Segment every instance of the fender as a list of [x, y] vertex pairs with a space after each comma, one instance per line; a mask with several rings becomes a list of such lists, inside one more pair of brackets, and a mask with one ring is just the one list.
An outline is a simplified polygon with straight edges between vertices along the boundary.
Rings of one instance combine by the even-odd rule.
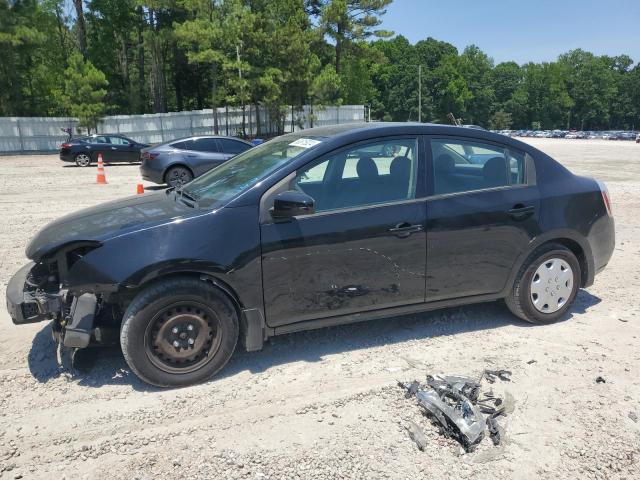
[[516, 276], [529, 256], [538, 248], [544, 244], [555, 241], [562, 242], [562, 240], [569, 240], [575, 242], [582, 250], [584, 254], [584, 265], [580, 264], [582, 269], [586, 270], [581, 272], [582, 278], [582, 286], [587, 287], [593, 284], [595, 274], [594, 259], [590, 245], [586, 238], [575, 231], [568, 229], [555, 229], [543, 233], [535, 238], [529, 243], [528, 247], [518, 258], [512, 270], [505, 288], [502, 293], [506, 297], [510, 292], [515, 280]]

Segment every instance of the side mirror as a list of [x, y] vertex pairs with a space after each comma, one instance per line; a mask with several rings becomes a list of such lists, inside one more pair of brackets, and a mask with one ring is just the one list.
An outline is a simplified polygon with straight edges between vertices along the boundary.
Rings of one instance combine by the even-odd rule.
[[294, 217], [300, 215], [307, 215], [315, 213], [315, 202], [313, 198], [301, 192], [295, 191], [285, 191], [276, 195], [274, 199], [274, 205], [270, 212], [272, 217], [276, 223], [289, 221]]

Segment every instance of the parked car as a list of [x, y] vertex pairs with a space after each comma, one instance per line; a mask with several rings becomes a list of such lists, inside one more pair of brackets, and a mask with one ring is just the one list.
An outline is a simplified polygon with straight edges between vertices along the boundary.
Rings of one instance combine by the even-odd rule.
[[143, 179], [159, 184], [167, 184], [172, 187], [177, 187], [186, 183], [228, 160], [236, 155], [254, 147], [251, 143], [233, 137], [215, 136], [194, 136], [175, 140], [143, 149], [140, 155], [141, 162], [140, 171]]
[[640, 133], [638, 133], [636, 137], [636, 143], [640, 143]]
[[65, 162], [75, 162], [77, 166], [86, 167], [97, 161], [99, 152], [102, 154], [104, 162], [108, 163], [129, 162], [139, 162], [140, 151], [149, 145], [138, 142], [119, 134], [95, 134], [76, 138], [61, 144], [59, 155], [61, 160]]
[[[515, 139], [475, 129], [423, 124], [349, 124], [305, 130], [279, 137], [245, 152], [182, 187], [119, 200], [71, 214], [49, 224], [32, 239], [25, 252], [31, 261], [16, 273], [7, 286], [7, 308], [15, 324], [52, 320], [53, 337], [68, 351], [118, 339], [128, 365], [143, 381], [160, 386], [180, 386], [208, 380], [228, 362], [239, 340], [248, 351], [259, 350], [270, 336], [331, 325], [425, 311], [442, 307], [503, 299], [515, 315], [531, 323], [548, 324], [568, 314], [579, 288], [591, 286], [595, 275], [607, 265], [614, 249], [614, 224], [607, 188], [595, 179], [577, 176], [539, 150]], [[492, 153], [480, 165], [470, 162], [467, 155]]]

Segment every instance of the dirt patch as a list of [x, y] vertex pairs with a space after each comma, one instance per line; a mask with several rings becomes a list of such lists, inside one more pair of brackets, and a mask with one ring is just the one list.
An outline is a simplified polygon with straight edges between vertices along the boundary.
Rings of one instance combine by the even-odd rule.
[[[472, 306], [294, 334], [272, 339], [260, 353], [237, 353], [219, 378], [204, 385], [165, 392], [148, 387], [130, 374], [118, 350], [95, 350], [97, 365], [90, 372], [71, 378], [57, 367], [52, 340], [45, 323], [15, 328], [2, 307], [0, 313], [0, 478], [203, 478], [550, 478], [635, 478], [640, 461], [640, 348], [640, 221], [640, 145], [630, 142], [530, 139], [532, 143], [578, 173], [606, 180], [612, 196], [617, 228], [617, 247], [611, 263], [590, 289], [581, 291], [569, 318], [550, 326], [531, 326], [513, 318], [501, 303]], [[80, 208], [134, 193], [139, 179], [138, 166], [106, 166], [108, 186], [95, 185], [95, 168], [66, 167], [54, 156], [0, 157], [0, 286], [23, 264], [26, 243], [44, 223]], [[512, 382], [501, 386], [516, 399], [515, 411], [506, 420], [505, 445], [496, 449], [487, 437], [473, 454], [460, 455], [458, 443], [442, 438], [396, 384], [397, 380], [423, 379], [426, 372], [477, 375], [485, 368], [512, 370]], [[405, 426], [411, 420], [421, 427], [428, 438], [424, 453], [409, 439]], [[601, 375], [607, 383], [595, 383]]]

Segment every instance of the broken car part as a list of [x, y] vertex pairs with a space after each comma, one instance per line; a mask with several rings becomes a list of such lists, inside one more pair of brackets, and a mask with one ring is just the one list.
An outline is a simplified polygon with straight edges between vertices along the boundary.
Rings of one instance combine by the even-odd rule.
[[406, 427], [410, 437], [416, 444], [419, 450], [423, 451], [426, 447], [427, 443], [427, 439], [422, 430], [418, 425], [413, 422], [409, 421]]
[[[420, 384], [417, 380], [410, 383], [397, 382], [406, 390], [405, 397], [409, 398], [415, 395], [420, 406], [424, 408], [433, 423], [439, 427], [441, 434], [448, 438], [455, 438], [467, 452], [471, 452], [482, 439], [486, 429], [495, 446], [502, 442], [503, 432], [496, 418], [513, 411], [513, 397], [507, 393], [504, 399], [495, 396], [492, 390], [485, 392], [481, 395], [481, 384], [470, 378], [458, 376], [435, 376], [427, 375], [426, 388], [420, 388]], [[510, 381], [511, 372], [507, 370], [485, 370], [481, 377], [492, 383], [498, 378], [505, 381]]]

